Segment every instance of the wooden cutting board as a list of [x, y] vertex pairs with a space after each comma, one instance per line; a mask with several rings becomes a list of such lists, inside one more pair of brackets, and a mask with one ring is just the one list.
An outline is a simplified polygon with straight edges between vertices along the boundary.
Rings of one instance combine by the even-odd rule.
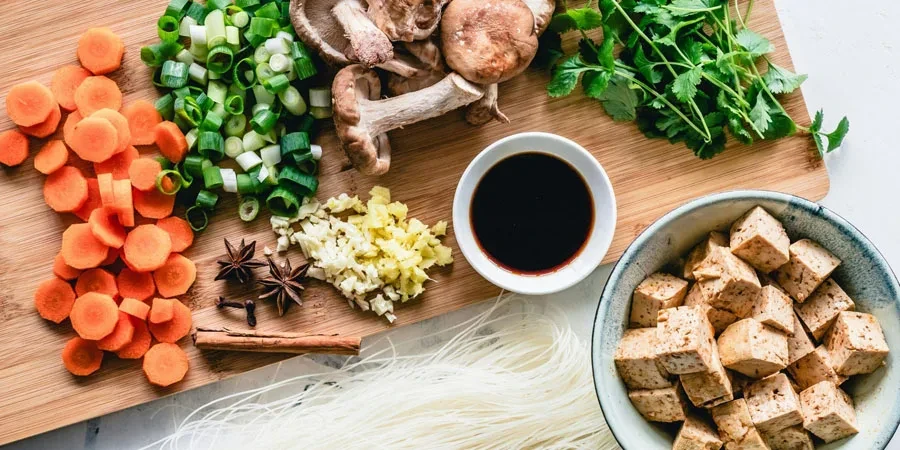
[[[388, 175], [378, 178], [361, 176], [351, 169], [332, 132], [324, 133], [317, 141], [325, 148], [319, 196], [323, 198], [345, 192], [364, 196], [375, 183], [391, 188], [395, 199], [408, 203], [411, 215], [429, 224], [451, 217], [451, 202], [458, 179], [470, 160], [492, 141], [521, 131], [547, 131], [573, 139], [591, 151], [607, 170], [617, 195], [619, 222], [607, 262], [614, 261], [639, 232], [664, 213], [691, 199], [714, 192], [739, 188], [756, 188], [788, 192], [815, 200], [823, 198], [829, 187], [827, 172], [805, 136], [743, 147], [738, 145], [711, 161], [699, 161], [686, 148], [644, 138], [632, 123], [618, 124], [608, 119], [597, 102], [576, 95], [551, 101], [544, 93], [547, 75], [533, 70], [501, 86], [500, 105], [512, 122], [509, 126], [494, 123], [478, 128], [467, 125], [457, 112], [391, 133], [394, 163]], [[193, 388], [281, 360], [285, 356], [196, 351], [186, 338], [182, 344], [191, 357], [191, 369], [185, 381], [166, 389], [149, 386], [137, 362], [107, 357], [100, 371], [87, 378], [74, 378], [63, 368], [59, 355], [65, 341], [74, 335], [69, 324], [55, 325], [39, 318], [32, 305], [35, 286], [52, 275], [52, 259], [59, 250], [62, 230], [79, 219], [51, 212], [41, 199], [43, 176], [33, 169], [31, 158], [22, 167], [0, 171], [0, 445], [52, 429]], [[109, 26], [124, 39], [127, 49], [123, 68], [112, 75], [125, 93], [125, 103], [141, 98], [156, 99], [149, 71], [139, 60], [139, 47], [157, 40], [155, 23], [168, 1], [98, 0], [78, 3], [26, 0], [6, 3], [0, 30], [0, 60], [4, 64], [0, 90], [4, 98], [11, 85], [34, 78], [48, 85], [53, 71], [64, 64], [77, 64], [75, 48], [78, 37], [88, 26]], [[212, 303], [219, 294], [234, 298], [250, 298], [254, 289], [213, 282], [217, 259], [224, 253], [222, 239], [247, 239], [274, 246], [274, 237], [265, 218], [248, 225], [237, 220], [234, 200], [223, 202], [207, 231], [199, 235], [187, 255], [198, 264], [198, 280], [191, 292], [182, 299], [194, 309], [195, 326], [241, 325], [241, 317], [216, 310]], [[330, 287], [318, 283], [306, 291], [304, 307], [292, 307], [286, 316], [278, 318], [269, 304], [259, 307], [259, 329], [303, 331], [367, 336], [391, 328], [383, 319], [349, 309], [346, 302]], [[445, 241], [454, 248], [456, 261], [451, 268], [436, 270], [422, 298], [398, 309], [396, 327], [433, 317], [497, 295], [498, 290], [482, 279], [466, 264], [451, 235]], [[774, 62], [790, 68], [792, 64], [772, 0], [756, 1], [752, 28], [771, 39], [777, 49]], [[809, 123], [805, 101], [798, 92], [784, 102], [789, 114], [803, 124]], [[4, 114], [0, 114], [0, 130], [13, 127]], [[296, 250], [289, 253], [296, 265], [303, 257]]]

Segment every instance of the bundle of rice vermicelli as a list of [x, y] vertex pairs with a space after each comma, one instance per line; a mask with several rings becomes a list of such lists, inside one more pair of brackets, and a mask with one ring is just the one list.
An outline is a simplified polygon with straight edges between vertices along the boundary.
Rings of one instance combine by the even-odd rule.
[[450, 340], [435, 351], [405, 356], [404, 348], [411, 344], [391, 344], [385, 349], [346, 363], [342, 367], [293, 378], [214, 401], [193, 411], [172, 435], [152, 445], [156, 448], [179, 449], [414, 449], [552, 449], [573, 448], [608, 449], [618, 448], [602, 417], [594, 391], [588, 344], [577, 337], [559, 311], [543, 312], [532, 303], [506, 298], [472, 319], [429, 337], [450, 336]]

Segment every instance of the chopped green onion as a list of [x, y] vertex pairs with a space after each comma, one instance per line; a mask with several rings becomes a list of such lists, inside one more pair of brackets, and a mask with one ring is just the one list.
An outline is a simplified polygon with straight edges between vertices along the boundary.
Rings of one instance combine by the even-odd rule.
[[196, 95], [196, 101], [202, 111], [207, 112], [213, 107], [214, 103], [212, 99], [207, 96], [205, 92], [201, 92], [197, 97]]
[[233, 25], [239, 28], [244, 28], [249, 24], [250, 18], [249, 14], [245, 11], [241, 11], [231, 16], [231, 20]]
[[158, 35], [163, 42], [176, 42], [179, 38], [179, 22], [177, 17], [166, 15], [160, 17], [157, 23], [157, 29]]
[[289, 85], [287, 88], [278, 94], [278, 97], [285, 110], [296, 116], [303, 115], [307, 110], [307, 106], [298, 89]]
[[208, 159], [204, 158], [202, 161], [201, 166], [201, 174], [203, 169], [204, 170], [214, 165], [212, 161]]
[[278, 177], [279, 186], [289, 189], [293, 192], [303, 196], [308, 196], [313, 194], [317, 191], [318, 183], [316, 177], [302, 172], [293, 166], [284, 166]]
[[329, 118], [333, 116], [333, 109], [330, 107], [311, 107], [309, 111], [310, 115], [316, 119], [325, 119]]
[[255, 151], [265, 146], [265, 142], [260, 135], [255, 130], [251, 130], [244, 134], [242, 139], [243, 147], [245, 152], [250, 152]]
[[243, 171], [247, 172], [252, 170], [262, 164], [263, 160], [253, 151], [248, 151], [240, 154], [234, 159], [242, 169]]
[[260, 134], [265, 134], [272, 131], [278, 119], [278, 115], [268, 109], [260, 111], [253, 116], [250, 121], [250, 124], [254, 131]]
[[175, 99], [172, 94], [165, 94], [156, 100], [154, 104], [155, 108], [165, 120], [172, 120], [174, 116], [174, 105]]
[[180, 43], [174, 42], [158, 42], [141, 48], [140, 53], [141, 60], [148, 66], [153, 67], [158, 67], [164, 64], [164, 62], [179, 53], [184, 47]]
[[193, 56], [188, 49], [182, 49], [175, 56], [175, 60], [183, 63], [189, 65], [189, 66], [195, 62]]
[[274, 38], [267, 39], [265, 43], [265, 47], [267, 52], [272, 55], [279, 54], [291, 54], [291, 49], [290, 42], [282, 37], [272, 37]]
[[300, 201], [294, 193], [283, 187], [280, 186], [275, 188], [271, 194], [267, 198], [266, 203], [269, 210], [276, 215], [286, 217], [293, 217], [298, 213], [300, 205]]
[[190, 27], [190, 35], [192, 48], [196, 45], [200, 45], [207, 46], [207, 31], [206, 26], [202, 25], [194, 25]]
[[218, 189], [222, 187], [224, 182], [219, 168], [218, 166], [213, 166], [203, 170], [203, 175], [204, 185], [206, 189], [211, 190]]
[[219, 103], [213, 103], [213, 107], [207, 112], [212, 113], [224, 118], [228, 115], [223, 105]]
[[313, 159], [317, 161], [321, 160], [323, 152], [323, 148], [319, 145], [311, 145], [310, 149]]
[[234, 65], [233, 76], [233, 83], [242, 90], [246, 90], [255, 86], [257, 82], [255, 71], [255, 62], [250, 58], [243, 58]]
[[190, 0], [170, 0], [170, 1], [164, 13], [164, 17], [171, 17], [177, 20], [177, 19], [181, 18], [184, 13], [184, 11], [188, 4]]
[[219, 73], [223, 73], [227, 71], [231, 68], [233, 61], [234, 51], [228, 46], [224, 44], [213, 47], [210, 49], [206, 60], [208, 69], [213, 72]]
[[221, 82], [217, 81], [211, 81], [207, 88], [207, 96], [215, 102], [224, 105], [228, 90], [228, 86]]
[[320, 88], [312, 88], [309, 90], [310, 102], [310, 106], [315, 107], [332, 108], [332, 99], [331, 90], [325, 86]]
[[213, 131], [217, 132], [222, 127], [223, 121], [223, 117], [211, 111], [206, 114], [199, 127], [201, 131]]
[[213, 210], [215, 207], [218, 200], [218, 196], [216, 193], [206, 190], [202, 190], [198, 193], [196, 201], [196, 205], [206, 210]]
[[278, 138], [277, 137], [274, 129], [267, 133], [260, 135], [264, 142], [271, 143], [269, 144], [274, 144], [278, 142]]
[[268, 104], [264, 103], [257, 103], [252, 106], [251, 111], [251, 116], [252, 116], [263, 110], [272, 109], [272, 106]]
[[192, 25], [197, 25], [197, 21], [193, 18], [188, 16], [186, 16], [181, 19], [179, 26], [179, 36], [189, 38], [190, 36], [190, 32], [189, 27]]
[[259, 63], [256, 68], [256, 72], [257, 78], [262, 81], [266, 79], [270, 78], [276, 75], [274, 71], [271, 68], [268, 63]]
[[[277, 33], [278, 25], [277, 21], [269, 18], [255, 16], [250, 19], [249, 32], [260, 37], [267, 39]], [[260, 45], [265, 40], [253, 45], [256, 46]]]
[[167, 170], [171, 168], [172, 164], [170, 160], [163, 156], [156, 156], [158, 157], [154, 158], [160, 165], [163, 170]]
[[206, 29], [206, 43], [209, 48], [216, 47], [227, 43], [225, 28], [224, 15], [223, 11], [215, 8], [206, 15], [204, 22]]
[[291, 68], [292, 62], [286, 55], [282, 54], [273, 54], [270, 58], [268, 63], [272, 71], [276, 73], [286, 73]]
[[177, 98], [181, 98], [193, 95], [189, 86], [187, 86], [180, 88], [172, 90], [172, 94]]
[[[260, 205], [258, 199], [251, 196], [242, 198], [239, 208], [239, 216], [242, 221], [247, 222], [253, 221], [257, 216], [260, 209]], [[238, 179], [238, 191], [240, 192], [241, 185]]]
[[[175, 195], [183, 186], [184, 179], [178, 171], [174, 170], [163, 170], [157, 175], [156, 182], [156, 187], [158, 191], [166, 195]], [[171, 181], [172, 189], [165, 189], [163, 180], [167, 178]]]
[[208, 81], [208, 73], [207, 69], [200, 65], [195, 62], [190, 64], [188, 70], [191, 80], [198, 84], [205, 85]]
[[[311, 158], [300, 161], [295, 159], [295, 164], [298, 169], [304, 173], [314, 176], [318, 175], [318, 168], [319, 164], [317, 160]], [[300, 155], [299, 153], [295, 153], [294, 156]]]
[[238, 193], [237, 184], [236, 173], [234, 169], [226, 168], [220, 168], [219, 170], [223, 183], [222, 187], [223, 191], [230, 193]]
[[239, 49], [240, 45], [240, 31], [238, 27], [234, 26], [226, 26], [225, 30], [226, 32], [226, 43], [234, 49]]
[[317, 71], [310, 52], [308, 48], [300, 41], [294, 41], [291, 45], [291, 56], [293, 59], [293, 67], [299, 79], [306, 79], [316, 75]]
[[185, 17], [191, 17], [197, 24], [202, 23], [204, 18], [206, 14], [205, 8], [203, 4], [196, 2], [192, 2], [185, 11]]
[[188, 67], [185, 63], [169, 60], [163, 63], [160, 79], [164, 86], [172, 88], [179, 88], [184, 86], [187, 84], [188, 76]]
[[195, 99], [192, 97], [186, 96], [188, 97], [179, 97], [175, 99], [174, 104], [175, 117], [181, 119], [191, 127], [197, 127], [202, 120], [203, 115], [201, 110]]
[[281, 5], [281, 17], [284, 19], [289, 19], [290, 17], [290, 6], [289, 2], [282, 2]]
[[[231, 0], [206, 0], [206, 6], [208, 10], [223, 10], [231, 4]], [[216, 11], [211, 11], [210, 14], [211, 14]], [[207, 18], [209, 17], [207, 14]]]
[[186, 209], [185, 217], [191, 228], [196, 232], [200, 232], [206, 229], [208, 225], [208, 216], [205, 210], [200, 205], [196, 205]]
[[267, 52], [265, 46], [260, 46], [255, 48], [253, 56], [254, 62], [258, 64], [266, 63], [269, 59], [271, 55]]
[[305, 115], [300, 118], [297, 128], [298, 131], [302, 131], [312, 136], [315, 129], [316, 122], [315, 118], [310, 115]]
[[274, 166], [282, 162], [281, 153], [281, 147], [278, 145], [269, 145], [260, 149], [260, 156], [264, 165], [271, 167]]
[[227, 136], [233, 136], [242, 137], [246, 130], [246, 117], [242, 114], [236, 114], [229, 117], [225, 124], [225, 131]]
[[205, 159], [201, 156], [197, 155], [188, 155], [182, 163], [185, 173], [195, 176], [202, 176], [203, 163]]
[[301, 151], [308, 151], [310, 148], [310, 142], [308, 133], [304, 132], [293, 132], [287, 134], [281, 138], [281, 143], [280, 147], [282, 155], [284, 156]]
[[198, 142], [198, 153], [206, 158], [210, 160], [217, 161], [221, 160], [224, 155], [224, 140], [219, 132], [207, 131], [200, 131]]
[[266, 90], [272, 93], [277, 94], [284, 91], [288, 88], [290, 82], [284, 74], [279, 74], [269, 78], [261, 78], [261, 83]]
[[241, 174], [237, 174], [237, 185], [239, 194], [250, 194], [256, 192], [256, 184], [259, 183], [254, 183], [253, 179], [250, 174], [243, 173]]
[[265, 42], [266, 36], [259, 35], [253, 32], [248, 28], [243, 34], [244, 37], [248, 42], [251, 46], [256, 47], [260, 45]]
[[194, 58], [197, 60], [204, 61], [207, 59], [208, 53], [208, 48], [205, 44], [201, 44], [191, 43], [189, 50]]
[[225, 100], [224, 106], [227, 113], [235, 115], [243, 113], [244, 105], [244, 101], [242, 97], [238, 95], [229, 95]]
[[280, 31], [276, 33], [276, 37], [282, 38], [291, 43], [295, 40], [295, 35], [291, 32], [284, 31]]
[[272, 19], [280, 19], [280, 9], [276, 3], [272, 2], [264, 5], [258, 9], [254, 12], [254, 16], [257, 17]]
[[225, 139], [225, 147], [224, 152], [226, 156], [233, 159], [237, 158], [244, 153], [242, 139], [237, 136], [230, 136]]
[[246, 9], [254, 7], [259, 5], [260, 4], [260, 0], [235, 0], [235, 4], [239, 7], [246, 10]]
[[257, 104], [264, 104], [271, 105], [275, 103], [275, 94], [271, 93], [261, 85], [256, 85], [252, 88], [255, 100]]

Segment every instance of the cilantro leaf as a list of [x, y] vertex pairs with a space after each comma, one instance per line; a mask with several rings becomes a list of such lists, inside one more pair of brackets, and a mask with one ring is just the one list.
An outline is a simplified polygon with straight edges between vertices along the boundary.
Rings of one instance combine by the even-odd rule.
[[612, 75], [612, 71], [602, 70], [594, 70], [584, 73], [582, 79], [582, 85], [586, 96], [596, 99], [600, 99], [608, 87]]
[[550, 29], [559, 33], [575, 30], [587, 31], [602, 27], [603, 21], [600, 12], [590, 7], [570, 9], [564, 12], [554, 15], [549, 25]]
[[763, 80], [773, 94], [791, 93], [796, 89], [807, 79], [807, 75], [803, 74], [795, 74], [788, 70], [773, 63], [769, 63], [767, 72], [763, 76]]
[[849, 130], [849, 121], [847, 117], [843, 117], [834, 131], [825, 135], [828, 139], [829, 144], [827, 148], [826, 152], [831, 152], [840, 147], [842, 142]]
[[816, 112], [813, 120], [809, 128], [809, 131], [812, 137], [820, 155], [825, 155], [825, 148], [821, 133], [820, 132], [824, 116], [821, 109]]
[[720, 6], [713, 5], [714, 2], [707, 0], [674, 0], [671, 4], [664, 7], [674, 15], [679, 16], [686, 16], [696, 14], [701, 14], [719, 9]]
[[637, 46], [633, 56], [633, 62], [635, 66], [642, 75], [654, 85], [658, 83], [662, 80], [662, 73], [655, 69], [652, 62], [647, 57], [643, 49], [643, 46]]
[[700, 67], [695, 67], [677, 76], [672, 85], [672, 91], [678, 100], [686, 103], [691, 101], [697, 94], [697, 86], [701, 82], [702, 70]]
[[746, 50], [753, 56], [760, 56], [773, 51], [775, 49], [768, 39], [749, 29], [745, 28], [736, 33], [735, 38], [739, 45]]
[[753, 143], [753, 136], [745, 129], [742, 121], [738, 118], [733, 116], [729, 116], [728, 121], [728, 128], [732, 135], [740, 142], [746, 145], [749, 145]]
[[638, 99], [636, 93], [631, 87], [629, 82], [623, 78], [616, 76], [611, 79], [607, 88], [602, 94], [597, 97], [607, 114], [611, 116], [615, 121], [630, 121], [636, 119]]
[[768, 129], [772, 121], [769, 111], [771, 111], [763, 93], [764, 92], [758, 92], [755, 104], [748, 114], [750, 118], [757, 130], [765, 133]]
[[554, 69], [552, 78], [547, 87], [548, 94], [552, 97], [557, 97], [569, 95], [573, 91], [577, 84], [581, 73], [588, 69], [579, 55], [575, 55], [558, 64]]
[[770, 110], [771, 123], [767, 130], [764, 133], [764, 139], [773, 140], [793, 135], [796, 131], [796, 125], [792, 119], [781, 111], [776, 109], [777, 110]]
[[597, 51], [597, 58], [600, 64], [611, 71], [614, 70], [615, 64], [615, 55], [614, 57], [615, 42], [612, 31], [609, 27], [603, 26], [604, 34], [604, 39]]
[[578, 49], [583, 61], [589, 64], [599, 64], [597, 49], [595, 42], [589, 38], [584, 38], [578, 41]]
[[558, 33], [550, 32], [544, 32], [539, 38], [539, 46], [535, 57], [532, 61], [531, 66], [539, 68], [548, 69], [552, 68], [564, 54], [562, 47], [561, 38]]

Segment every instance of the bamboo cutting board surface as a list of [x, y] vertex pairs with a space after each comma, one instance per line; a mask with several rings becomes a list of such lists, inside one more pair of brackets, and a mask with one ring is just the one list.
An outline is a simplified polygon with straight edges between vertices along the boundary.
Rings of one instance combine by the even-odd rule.
[[[451, 203], [458, 178], [472, 158], [492, 141], [522, 131], [547, 131], [573, 139], [592, 152], [607, 170], [617, 195], [619, 222], [607, 262], [615, 260], [638, 233], [667, 211], [697, 196], [735, 188], [756, 188], [788, 192], [818, 201], [829, 191], [827, 172], [806, 138], [798, 137], [746, 147], [737, 145], [711, 161], [698, 161], [686, 148], [644, 138], [633, 124], [617, 124], [608, 119], [597, 102], [576, 95], [551, 101], [544, 93], [547, 74], [530, 71], [500, 87], [500, 106], [513, 122], [508, 125], [493, 123], [476, 129], [464, 123], [459, 112], [392, 132], [393, 166], [389, 174], [380, 178], [363, 177], [351, 169], [331, 131], [317, 138], [325, 150], [320, 181], [320, 199], [344, 192], [366, 196], [375, 183], [391, 188], [395, 199], [408, 203], [411, 215], [429, 224], [451, 217]], [[62, 230], [79, 219], [50, 211], [42, 199], [43, 176], [33, 169], [31, 157], [21, 167], [0, 171], [0, 445], [5, 443], [209, 383], [278, 361], [285, 356], [196, 351], [186, 338], [182, 343], [192, 361], [186, 380], [169, 388], [156, 388], [146, 383], [139, 362], [106, 357], [100, 370], [91, 377], [74, 378], [61, 366], [60, 353], [65, 341], [74, 335], [68, 322], [58, 326], [40, 319], [32, 307], [35, 286], [52, 275], [52, 259], [59, 250]], [[0, 30], [0, 61], [4, 62], [0, 91], [3, 98], [13, 84], [34, 78], [48, 85], [53, 71], [64, 64], [77, 64], [75, 49], [78, 36], [90, 26], [109, 26], [126, 41], [124, 67], [112, 75], [124, 92], [125, 103], [141, 98], [156, 99], [148, 70], [139, 60], [139, 47], [157, 41], [155, 24], [168, 1], [97, 0], [77, 3], [25, 0], [6, 3]], [[197, 237], [187, 255], [198, 264], [198, 282], [183, 300], [194, 309], [194, 325], [241, 327], [241, 316], [216, 310], [212, 303], [218, 295], [248, 299], [256, 290], [212, 281], [217, 267], [214, 261], [223, 255], [222, 238], [255, 240], [274, 247], [274, 237], [265, 218], [248, 225], [238, 221], [234, 199], [222, 203], [208, 230]], [[259, 305], [259, 329], [332, 333], [367, 336], [390, 328], [383, 319], [351, 309], [331, 287], [315, 283], [306, 291], [304, 307], [293, 307], [279, 319], [270, 305]], [[496, 295], [499, 291], [478, 276], [466, 263], [450, 235], [445, 242], [454, 247], [455, 263], [449, 268], [435, 270], [426, 295], [397, 309], [397, 327], [445, 313]], [[771, 39], [778, 51], [773, 60], [784, 67], [793, 67], [772, 0], [757, 1], [751, 27]], [[787, 98], [785, 107], [800, 124], [809, 124], [804, 98], [798, 93]], [[4, 114], [0, 114], [0, 130], [13, 127]], [[296, 265], [303, 259], [297, 250], [288, 253]], [[38, 149], [38, 141], [32, 140], [32, 154]], [[142, 153], [153, 153], [153, 148], [141, 148]]]

